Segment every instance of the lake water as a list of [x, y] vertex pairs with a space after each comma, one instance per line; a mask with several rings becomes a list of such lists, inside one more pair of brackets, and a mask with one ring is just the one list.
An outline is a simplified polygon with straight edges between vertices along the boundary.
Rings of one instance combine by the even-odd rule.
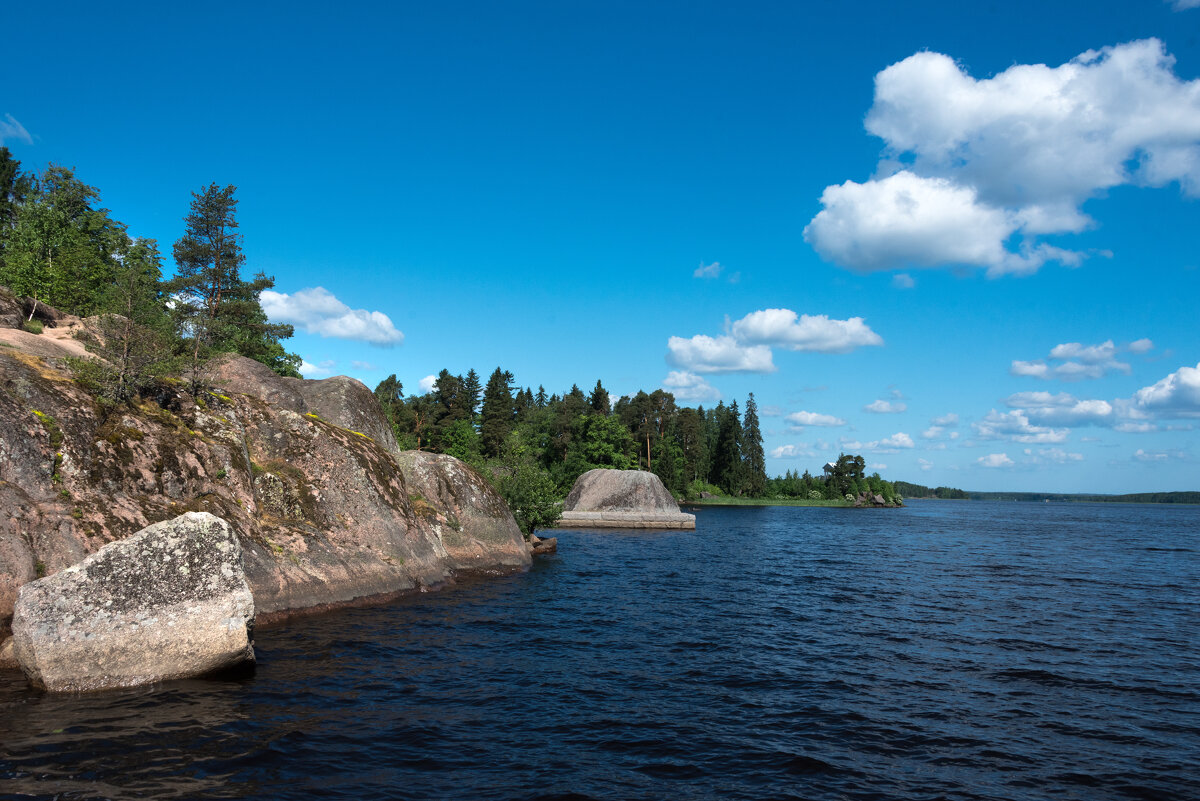
[[0, 796], [19, 797], [634, 799], [1200, 799], [1200, 507], [917, 501], [907, 509], [699, 508], [696, 532], [644, 533], [559, 532], [559, 554], [538, 560], [529, 574], [469, 583], [380, 607], [339, 612], [257, 632], [257, 673], [237, 681], [190, 681], [96, 696], [60, 697], [35, 694], [11, 677], [0, 679]]

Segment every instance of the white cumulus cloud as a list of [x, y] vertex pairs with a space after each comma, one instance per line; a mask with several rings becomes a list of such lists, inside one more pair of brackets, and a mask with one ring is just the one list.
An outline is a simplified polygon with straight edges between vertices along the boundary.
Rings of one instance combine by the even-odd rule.
[[1032, 424], [1027, 414], [1020, 410], [1002, 413], [992, 409], [982, 421], [972, 424], [977, 437], [984, 440], [1004, 439], [1027, 444], [1053, 444], [1065, 442], [1069, 433], [1068, 428], [1054, 428]]
[[1018, 64], [988, 79], [974, 79], [946, 54], [922, 51], [884, 69], [876, 76], [874, 102], [866, 118], [866, 130], [885, 140], [885, 154], [876, 178], [827, 187], [821, 198], [823, 208], [805, 230], [806, 240], [825, 258], [852, 269], [870, 270], [962, 265], [986, 267], [989, 275], [1034, 272], [1049, 260], [1077, 266], [1083, 255], [1037, 242], [1040, 235], [1080, 232], [1094, 223], [1080, 210], [1083, 202], [1119, 185], [1161, 186], [1177, 181], [1186, 194], [1200, 194], [1200, 80], [1183, 81], [1174, 73], [1174, 58], [1153, 38], [1087, 51], [1063, 65]]
[[1112, 371], [1130, 374], [1131, 366], [1117, 358], [1118, 354], [1125, 352], [1140, 354], [1145, 353], [1154, 347], [1150, 339], [1140, 339], [1123, 347], [1116, 345], [1112, 339], [1095, 345], [1086, 345], [1077, 342], [1065, 343], [1054, 346], [1046, 358], [1032, 361], [1013, 360], [1009, 373], [1015, 376], [1035, 377], [1046, 380], [1055, 379], [1070, 381], [1100, 378]]
[[1008, 457], [1006, 453], [993, 453], [983, 457], [979, 457], [975, 462], [981, 466], [988, 468], [997, 468], [1010, 467], [1014, 464], [1013, 460]]
[[390, 346], [403, 343], [404, 335], [393, 324], [389, 317], [382, 312], [351, 308], [323, 287], [303, 289], [291, 294], [266, 290], [261, 293], [260, 300], [264, 311], [272, 322], [293, 324], [307, 332], [322, 336], [361, 341], [380, 346]]
[[743, 345], [730, 335], [712, 337], [705, 335], [696, 335], [690, 338], [671, 336], [668, 341], [668, 362], [687, 371], [702, 373], [748, 372], [753, 373], [765, 373], [776, 372], [771, 351], [766, 345]]
[[309, 379], [320, 379], [332, 375], [332, 370], [338, 363], [334, 360], [324, 360], [316, 364], [314, 364], [302, 359], [301, 364], [298, 370], [303, 377]]
[[1194, 367], [1184, 366], [1152, 385], [1142, 388], [1135, 393], [1134, 400], [1139, 409], [1165, 417], [1200, 417], [1200, 362]]
[[687, 371], [671, 371], [662, 383], [662, 387], [672, 393], [677, 399], [687, 401], [711, 401], [718, 400], [721, 396], [721, 392], [708, 383], [703, 377]]
[[433, 391], [436, 385], [438, 380], [436, 375], [431, 374], [422, 378], [418, 383], [418, 389], [423, 395]]
[[902, 449], [909, 449], [914, 447], [914, 442], [908, 434], [899, 432], [891, 436], [878, 440], [865, 442], [843, 438], [839, 442], [842, 448], [851, 451], [871, 451], [881, 453], [895, 453]]
[[800, 427], [808, 426], [831, 427], [841, 426], [846, 424], [846, 420], [831, 415], [806, 411], [799, 411], [787, 415], [785, 419], [794, 425]]
[[731, 333], [739, 342], [777, 346], [796, 351], [808, 351], [828, 353], [846, 353], [863, 346], [876, 346], [884, 344], [882, 338], [867, 326], [861, 316], [843, 320], [831, 319], [826, 315], [800, 315], [789, 309], [763, 309], [751, 313], [732, 324]]
[[700, 334], [688, 338], [673, 336], [668, 339], [667, 362], [674, 366], [700, 373], [733, 372], [766, 373], [776, 371], [771, 347], [781, 347], [789, 350], [829, 353], [846, 353], [862, 346], [883, 344], [883, 340], [859, 316], [844, 320], [832, 319], [825, 315], [799, 315], [790, 309], [763, 309], [751, 313], [731, 324], [726, 317], [727, 333], [716, 337]]

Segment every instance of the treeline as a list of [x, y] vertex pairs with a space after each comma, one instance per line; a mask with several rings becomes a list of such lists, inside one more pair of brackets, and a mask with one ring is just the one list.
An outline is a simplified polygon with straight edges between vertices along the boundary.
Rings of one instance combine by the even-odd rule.
[[941, 486], [932, 489], [926, 486], [902, 481], [896, 481], [895, 486], [897, 491], [907, 498], [932, 499], [951, 499], [964, 500], [970, 497], [964, 490], [949, 487]]
[[1090, 494], [1037, 493], [1025, 492], [969, 492], [969, 498], [977, 500], [999, 500], [1029, 502], [1042, 502], [1046, 501], [1063, 502], [1149, 503], [1174, 504], [1200, 504], [1200, 491], [1179, 491], [1124, 494], [1120, 495]]
[[299, 377], [300, 357], [286, 351], [280, 341], [293, 335], [292, 326], [269, 323], [259, 301], [260, 292], [273, 286], [273, 279], [260, 272], [249, 281], [241, 278], [245, 260], [236, 215], [235, 187], [211, 185], [193, 194], [183, 236], [173, 246], [176, 275], [164, 281], [163, 258], [154, 239], [135, 237], [101, 205], [99, 190], [80, 181], [72, 169], [52, 164], [39, 174], [25, 172], [6, 148], [0, 147], [0, 284], [29, 299], [26, 328], [40, 334], [39, 307], [50, 306], [72, 315], [98, 317], [89, 346], [105, 361], [81, 360], [73, 364], [79, 379], [104, 401], [122, 403], [163, 377], [184, 376], [196, 386], [203, 378], [205, 364], [217, 353], [234, 352], [260, 361], [282, 375]]
[[374, 389], [392, 424], [401, 447], [444, 452], [474, 464], [529, 458], [563, 494], [581, 473], [594, 468], [643, 469], [656, 473], [676, 497], [695, 496], [705, 492], [761, 497], [769, 490], [757, 406], [751, 393], [743, 415], [736, 401], [727, 406], [722, 402], [711, 409], [679, 407], [672, 394], [660, 389], [620, 398], [614, 402], [600, 379], [586, 395], [576, 384], [561, 394], [548, 394], [545, 388], [518, 387], [512, 373], [497, 366], [484, 384], [474, 369], [461, 376], [442, 369], [429, 393], [405, 397], [402, 384], [392, 374]]
[[537, 472], [561, 499], [581, 474], [593, 468], [642, 469], [654, 472], [675, 497], [695, 500], [705, 493], [752, 498], [795, 498], [837, 500], [866, 491], [883, 496], [889, 504], [901, 495], [877, 474], [865, 476], [863, 457], [841, 455], [830, 478], [794, 473], [768, 479], [757, 404], [752, 392], [745, 401], [744, 413], [737, 402], [706, 408], [679, 407], [672, 393], [659, 389], [621, 397], [614, 402], [600, 379], [588, 394], [575, 385], [560, 395], [544, 388], [518, 387], [512, 373], [497, 366], [485, 384], [473, 368], [461, 376], [442, 369], [428, 394], [405, 396], [401, 382], [392, 374], [374, 389], [390, 420], [401, 447], [447, 453], [488, 470], [500, 481], [519, 467]]

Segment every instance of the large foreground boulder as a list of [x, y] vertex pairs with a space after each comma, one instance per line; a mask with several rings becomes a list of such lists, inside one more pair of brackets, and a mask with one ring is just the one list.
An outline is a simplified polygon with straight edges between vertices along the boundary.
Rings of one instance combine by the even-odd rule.
[[657, 529], [695, 529], [695, 515], [681, 513], [677, 504], [656, 474], [645, 471], [627, 471], [608, 469], [594, 469], [579, 476], [565, 502], [559, 528], [634, 528]]
[[254, 660], [252, 640], [254, 602], [242, 566], [242, 547], [228, 523], [208, 513], [190, 513], [147, 527], [134, 536], [107, 545], [78, 564], [21, 587], [12, 622], [14, 652], [31, 684], [51, 691], [93, 691], [208, 674]]

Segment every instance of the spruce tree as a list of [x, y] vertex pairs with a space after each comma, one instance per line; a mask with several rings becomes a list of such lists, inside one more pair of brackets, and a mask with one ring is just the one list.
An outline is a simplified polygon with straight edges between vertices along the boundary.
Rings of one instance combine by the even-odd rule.
[[462, 381], [462, 389], [464, 400], [464, 406], [468, 413], [470, 423], [475, 424], [478, 413], [478, 409], [481, 397], [482, 387], [478, 373], [473, 368], [468, 371], [466, 376]]
[[740, 494], [743, 488], [744, 472], [742, 457], [742, 444], [743, 434], [738, 405], [735, 400], [729, 407], [722, 409], [719, 405], [718, 410], [722, 411], [713, 461], [713, 483], [729, 494]]
[[756, 402], [753, 393], [749, 393], [744, 416], [742, 448], [746, 491], [752, 497], [761, 497], [765, 494], [767, 483], [764, 452]]
[[609, 398], [609, 394], [598, 379], [596, 385], [589, 397], [588, 401], [590, 408], [593, 413], [604, 415], [608, 415], [611, 411]]
[[494, 458], [500, 455], [505, 440], [512, 429], [514, 416], [514, 404], [511, 387], [514, 375], [497, 367], [485, 386], [480, 418], [480, 429], [481, 449], [484, 457]]

